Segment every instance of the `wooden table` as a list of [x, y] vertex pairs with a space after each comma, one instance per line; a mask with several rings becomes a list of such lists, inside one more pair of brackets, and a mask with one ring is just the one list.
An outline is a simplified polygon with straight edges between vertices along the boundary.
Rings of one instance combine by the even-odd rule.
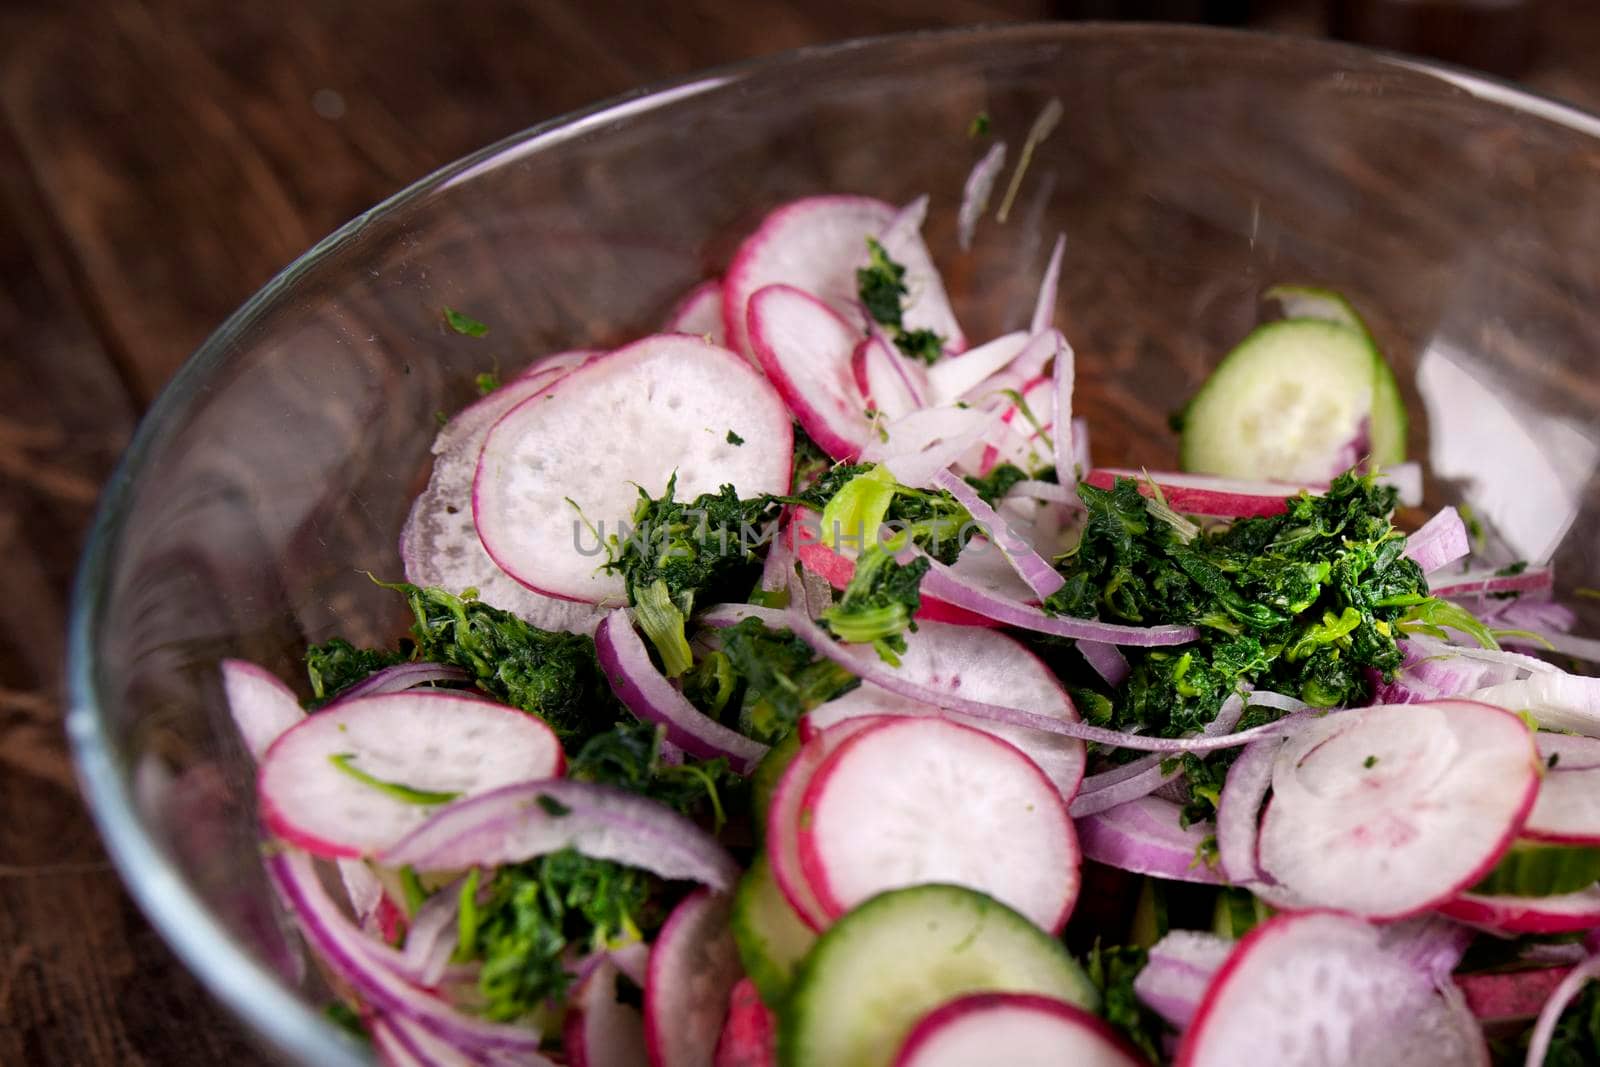
[[[1044, 17], [1045, 0], [813, 0], [692, 0], [669, 7], [626, 0], [492, 0], [468, 4], [426, 0], [323, 0], [319, 3], [213, 4], [195, 0], [13, 0], [0, 11], [0, 542], [0, 936], [0, 1065], [259, 1063], [242, 1032], [176, 963], [121, 889], [79, 799], [60, 726], [60, 676], [68, 585], [99, 485], [153, 395], [209, 331], [274, 272], [343, 220], [455, 157], [554, 114], [637, 85], [721, 62], [821, 41], [930, 26]], [[1554, 94], [1600, 106], [1600, 15], [1589, 0], [1551, 0], [1543, 59], [1527, 80]], [[1316, 29], [1315, 2], [1266, 6], [1265, 23], [1300, 33]]]

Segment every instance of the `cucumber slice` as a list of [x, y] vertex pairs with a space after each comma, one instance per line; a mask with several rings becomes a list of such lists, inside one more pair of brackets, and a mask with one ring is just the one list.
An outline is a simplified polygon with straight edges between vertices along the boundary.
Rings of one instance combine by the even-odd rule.
[[1371, 461], [1381, 467], [1406, 461], [1408, 418], [1397, 379], [1366, 323], [1347, 298], [1331, 289], [1281, 284], [1266, 291], [1264, 299], [1278, 301], [1286, 319], [1316, 319], [1340, 324], [1361, 334], [1371, 347], [1374, 363], [1373, 399], [1368, 432]]
[[731, 920], [731, 926], [745, 972], [755, 984], [763, 1001], [771, 1008], [779, 1007], [787, 995], [797, 967], [818, 938], [793, 910], [777, 885], [765, 854], [758, 855], [736, 889]]
[[1477, 894], [1540, 897], [1573, 893], [1590, 887], [1600, 880], [1600, 848], [1589, 846], [1556, 845], [1526, 841], [1515, 844], [1481, 882], [1470, 891]]
[[1257, 328], [1226, 357], [1185, 411], [1180, 460], [1183, 470], [1228, 477], [1295, 482], [1327, 481], [1347, 458], [1372, 410], [1375, 374], [1371, 347], [1363, 336], [1343, 326], [1317, 320], [1297, 319], [1271, 323]]
[[801, 747], [800, 730], [795, 728], [779, 742], [771, 747], [752, 772], [750, 779], [754, 826], [758, 844], [764, 838], [770, 801], [779, 781]]
[[1094, 1011], [1099, 997], [1083, 971], [1059, 943], [1016, 912], [981, 893], [954, 885], [923, 885], [881, 893], [845, 915], [825, 933], [803, 963], [782, 1014], [778, 1058], [782, 1067], [889, 1067], [911, 1026], [932, 1009], [962, 994], [985, 991], [1042, 993]]

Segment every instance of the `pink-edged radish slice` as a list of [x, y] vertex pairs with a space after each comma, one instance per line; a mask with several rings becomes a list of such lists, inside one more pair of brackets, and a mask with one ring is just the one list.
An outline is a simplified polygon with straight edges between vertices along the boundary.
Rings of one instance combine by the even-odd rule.
[[959, 358], [946, 358], [932, 365], [926, 372], [929, 401], [934, 404], [950, 403], [961, 399], [1013, 363], [1028, 345], [1031, 336], [1021, 331], [1014, 331], [965, 351]]
[[742, 498], [788, 490], [792, 455], [792, 422], [780, 397], [759, 374], [731, 352], [687, 335], [665, 334], [646, 338], [575, 370], [554, 389], [528, 399], [501, 417], [485, 439], [474, 482], [473, 511], [477, 531], [491, 558], [518, 582], [547, 595], [596, 603], [621, 601], [626, 592], [622, 575], [602, 571], [605, 545], [594, 542], [633, 518], [641, 489], [659, 496], [676, 475], [676, 498], [686, 501], [730, 483]]
[[1135, 978], [1133, 987], [1138, 998], [1180, 1031], [1191, 1022], [1214, 976], [1226, 961], [1235, 946], [1233, 941], [1214, 934], [1188, 930], [1173, 930], [1149, 949], [1146, 965]]
[[927, 392], [926, 373], [922, 368], [898, 352], [881, 336], [873, 336], [861, 341], [852, 354], [852, 374], [859, 390], [869, 406], [887, 419], [897, 419], [924, 406]]
[[1299, 1067], [1358, 1064], [1364, 1067], [1464, 1067], [1489, 1064], [1483, 1035], [1460, 1002], [1440, 994], [1430, 976], [1382, 949], [1380, 930], [1358, 919], [1333, 913], [1311, 912], [1273, 918], [1246, 935], [1221, 967], [1181, 1041], [1175, 1060], [1177, 1067], [1238, 1067], [1247, 1064]]
[[1425, 575], [1434, 573], [1445, 566], [1466, 556], [1471, 550], [1470, 540], [1464, 523], [1454, 506], [1442, 509], [1408, 537], [1404, 555], [1418, 564]]
[[801, 868], [826, 913], [833, 919], [880, 892], [925, 883], [955, 884], [985, 892], [1053, 933], [1062, 929], [1078, 896], [1080, 859], [1073, 825], [1060, 794], [1035, 763], [1014, 746], [986, 732], [939, 718], [890, 718], [845, 740], [814, 773], [802, 799], [798, 830]]
[[1589, 957], [1573, 968], [1556, 988], [1540, 1011], [1530, 1036], [1526, 1061], [1527, 1065], [1541, 1065], [1546, 1062], [1561, 1018], [1578, 998], [1586, 985], [1600, 977], [1600, 953]]
[[989, 1063], [1017, 1067], [1142, 1067], [1146, 1063], [1102, 1019], [1074, 1005], [1038, 994], [1008, 993], [976, 993], [948, 1002], [923, 1017], [907, 1036], [894, 1061], [892, 1067], [969, 1067]]
[[574, 349], [542, 357], [534, 361], [519, 374], [518, 378], [540, 378], [549, 384], [592, 359], [605, 354], [605, 349]]
[[[1001, 632], [927, 620], [920, 623], [917, 632], [909, 634], [897, 674], [933, 691], [947, 691], [971, 699], [998, 703], [1010, 700], [1055, 720], [1078, 721], [1077, 712], [1055, 673], [1019, 641]], [[1071, 801], [1081, 783], [1087, 757], [1081, 741], [941, 710], [937, 704], [911, 700], [866, 681], [855, 689], [812, 710], [805, 718], [816, 729], [871, 715], [938, 715], [999, 736], [1022, 750], [1047, 774], [1064, 800]]]
[[730, 992], [727, 1018], [716, 1046], [713, 1067], [776, 1067], [776, 1020], [763, 1002], [755, 985], [749, 978], [742, 978]]
[[410, 866], [419, 871], [450, 871], [520, 862], [569, 848], [587, 856], [648, 870], [667, 880], [694, 880], [718, 890], [733, 887], [740, 870], [718, 841], [685, 816], [652, 799], [613, 786], [587, 781], [554, 778], [519, 782], [447, 804], [377, 858], [386, 867]]
[[258, 781], [262, 819], [271, 832], [317, 856], [375, 856], [427, 821], [437, 808], [459, 797], [482, 793], [510, 783], [559, 776], [565, 764], [562, 749], [553, 731], [539, 718], [485, 700], [441, 691], [412, 691], [367, 697], [324, 710], [283, 734], [268, 750], [260, 766]]
[[688, 334], [701, 337], [713, 344], [726, 347], [726, 335], [722, 305], [722, 283], [719, 278], [701, 283], [690, 290], [673, 309], [662, 327], [662, 331]]
[[[1017, 391], [1026, 410], [1014, 401], [1002, 413], [1004, 431], [996, 435], [996, 441], [985, 445], [978, 473], [987, 474], [997, 465], [1008, 462], [1027, 471], [1039, 471], [1053, 464], [1053, 423], [1054, 385], [1049, 377], [1035, 378]], [[1076, 501], [1076, 493], [1073, 489], [1072, 500]]]
[[1438, 907], [1440, 913], [1464, 923], [1502, 935], [1570, 933], [1600, 927], [1600, 885], [1572, 893], [1542, 897], [1522, 897], [1465, 893]]
[[305, 713], [293, 691], [274, 675], [258, 665], [243, 660], [226, 659], [221, 662], [221, 675], [230, 713], [250, 756], [259, 761], [274, 741], [305, 718]]
[[1088, 472], [1084, 480], [1097, 488], [1110, 490], [1117, 478], [1131, 478], [1137, 482], [1140, 493], [1147, 497], [1155, 495], [1149, 483], [1153, 480], [1170, 507], [1178, 513], [1223, 518], [1249, 518], [1279, 515], [1286, 511], [1288, 499], [1303, 491], [1317, 493], [1326, 491], [1326, 486], [1244, 481], [1213, 476], [1162, 471], [1154, 472], [1117, 468], [1097, 468]]
[[1452, 980], [1462, 994], [1474, 1017], [1487, 1024], [1511, 1022], [1531, 1019], [1537, 1016], [1551, 994], [1572, 970], [1569, 965], [1524, 970], [1454, 975]]
[[736, 945], [729, 928], [731, 897], [702, 888], [690, 894], [672, 911], [652, 947], [644, 992], [645, 1035], [651, 1067], [712, 1067], [714, 1054], [729, 1008], [729, 993], [742, 976]]
[[1522, 830], [1523, 837], [1564, 844], [1600, 845], [1600, 768], [1564, 767], [1558, 759], [1557, 765], [1547, 770], [1540, 784], [1537, 798]]
[[1210, 822], [1182, 826], [1181, 806], [1172, 801], [1153, 796], [1146, 796], [1076, 820], [1082, 852], [1085, 858], [1122, 870], [1174, 880], [1207, 884], [1223, 884], [1224, 880], [1219, 871], [1201, 858], [1201, 848], [1214, 833]]
[[1540, 756], [1548, 770], [1578, 771], [1600, 769], [1600, 739], [1580, 735], [1555, 733], [1541, 731], [1534, 734]]
[[874, 715], [841, 722], [828, 729], [811, 732], [780, 778], [769, 801], [765, 836], [767, 856], [774, 880], [796, 915], [814, 930], [822, 930], [829, 924], [830, 916], [807, 879], [802, 866], [798, 831], [804, 797], [814, 774], [840, 745], [855, 735], [885, 720]]
[[[772, 211], [737, 250], [723, 281], [723, 316], [729, 347], [753, 360], [757, 358], [748, 333], [748, 306], [756, 291], [777, 283], [809, 293], [852, 322], [860, 320], [855, 270], [866, 263], [867, 237], [879, 237], [896, 218], [898, 209], [882, 201], [860, 196], [837, 195], [811, 197], [793, 201]], [[926, 289], [929, 277], [938, 278], [929, 259], [918, 265], [899, 260], [907, 269], [907, 288]]]
[[601, 960], [580, 983], [568, 998], [569, 1010], [563, 1029], [563, 1049], [571, 1067], [648, 1067], [644, 1020], [639, 1010], [618, 1000], [619, 969], [610, 960]]
[[1309, 723], [1276, 754], [1273, 770], [1273, 798], [1260, 825], [1259, 866], [1286, 889], [1315, 906], [1335, 908], [1374, 919], [1396, 919], [1446, 902], [1487, 875], [1515, 838], [1536, 798], [1541, 767], [1531, 735], [1520, 718], [1505, 710], [1469, 701], [1452, 700], [1423, 704], [1375, 706], [1339, 712]]
[[789, 410], [818, 446], [836, 460], [855, 459], [871, 435], [865, 400], [853, 374], [853, 356], [861, 335], [841, 317], [815, 297], [787, 285], [773, 285], [755, 292], [749, 302], [750, 341], [759, 363]]
[[417, 585], [439, 587], [456, 594], [473, 588], [482, 602], [512, 612], [543, 629], [591, 633], [602, 614], [591, 606], [545, 596], [526, 588], [501, 569], [482, 546], [473, 520], [472, 487], [482, 447], [492, 427], [505, 413], [531, 397], [549, 392], [574, 370], [599, 354], [585, 351], [559, 354], [537, 361], [531, 369], [462, 411], [441, 429], [433, 445], [434, 462], [428, 485], [413, 503], [400, 537], [400, 553], [407, 581]]
[[[941, 277], [920, 232], [926, 218], [929, 196], [922, 195], [901, 208], [877, 238], [890, 259], [905, 267], [904, 283], [908, 292], [902, 297], [903, 325], [907, 331], [928, 330], [940, 338], [946, 354], [961, 354], [967, 349], [967, 341], [956, 318]], [[866, 268], [870, 262], [867, 249], [863, 248], [857, 256], [854, 268]], [[850, 274], [851, 296], [859, 298], [859, 285], [853, 269]]]

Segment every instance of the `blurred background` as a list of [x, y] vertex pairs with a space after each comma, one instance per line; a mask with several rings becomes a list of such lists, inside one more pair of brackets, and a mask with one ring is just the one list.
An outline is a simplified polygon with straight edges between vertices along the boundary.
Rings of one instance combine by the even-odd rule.
[[0, 1065], [260, 1063], [237, 1029], [183, 973], [122, 892], [80, 803], [60, 726], [60, 674], [68, 587], [97, 493], [139, 416], [179, 364], [237, 305], [326, 232], [455, 157], [579, 105], [708, 66], [847, 37], [979, 23], [1063, 18], [1184, 20], [1344, 38], [1491, 71], [1578, 105], [1600, 110], [1600, 0], [691, 0], [672, 4], [633, 0], [286, 0], [264, 4], [169, 0], [0, 0], [0, 554], [0, 911]]

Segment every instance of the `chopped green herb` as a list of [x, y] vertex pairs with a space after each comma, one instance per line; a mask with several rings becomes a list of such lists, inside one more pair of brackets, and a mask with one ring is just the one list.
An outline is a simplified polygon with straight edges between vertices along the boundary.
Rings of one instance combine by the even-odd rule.
[[478, 373], [475, 377], [475, 386], [480, 396], [486, 396], [498, 389], [502, 383], [496, 371]]
[[327, 1019], [351, 1036], [364, 1042], [370, 1042], [371, 1037], [358, 1012], [343, 1001], [334, 1001], [325, 1006], [323, 1013]]
[[727, 431], [726, 440], [729, 444], [736, 446], [742, 446], [746, 440], [731, 429]]
[[424, 790], [378, 778], [352, 764], [352, 760], [356, 759], [354, 752], [329, 755], [329, 762], [349, 777], [404, 802], [420, 805], [434, 805], [447, 803], [457, 798], [460, 793]]
[[891, 258], [881, 243], [869, 236], [868, 241], [869, 265], [856, 271], [859, 299], [873, 320], [885, 327], [901, 351], [908, 356], [932, 364], [943, 356], [943, 338], [928, 329], [906, 330], [904, 323], [904, 298], [910, 294], [905, 281], [906, 268]]
[[465, 314], [446, 306], [443, 310], [444, 318], [448, 326], [457, 333], [469, 337], [480, 338], [488, 334], [488, 327], [483, 323]]
[[399, 868], [398, 875], [407, 916], [415, 916], [430, 895], [423, 885], [415, 870], [408, 865]]
[[1368, 755], [1363, 761], [1363, 768], [1370, 769], [1377, 765], [1379, 761], [1377, 755]]
[[1100, 992], [1103, 1013], [1108, 1023], [1122, 1034], [1152, 1062], [1162, 1062], [1161, 1049], [1167, 1036], [1171, 1031], [1166, 1023], [1143, 1003], [1134, 992], [1133, 982], [1148, 961], [1146, 950], [1132, 946], [1104, 947], [1097, 941], [1088, 956], [1085, 969], [1089, 978]]
[[721, 631], [721, 659], [728, 664], [731, 683], [729, 700], [738, 710], [738, 727], [742, 733], [769, 744], [779, 741], [791, 731], [802, 714], [856, 687], [858, 679], [840, 666], [817, 656], [810, 646], [787, 630], [771, 630], [758, 619], [748, 619]]
[[986, 111], [980, 111], [970, 121], [967, 131], [969, 138], [976, 138], [987, 135], [991, 128], [991, 119]]
[[313, 696], [304, 703], [308, 709], [315, 710], [330, 702], [346, 689], [376, 672], [407, 659], [407, 654], [383, 649], [357, 648], [344, 638], [335, 637], [324, 643], [309, 646], [303, 656]]

